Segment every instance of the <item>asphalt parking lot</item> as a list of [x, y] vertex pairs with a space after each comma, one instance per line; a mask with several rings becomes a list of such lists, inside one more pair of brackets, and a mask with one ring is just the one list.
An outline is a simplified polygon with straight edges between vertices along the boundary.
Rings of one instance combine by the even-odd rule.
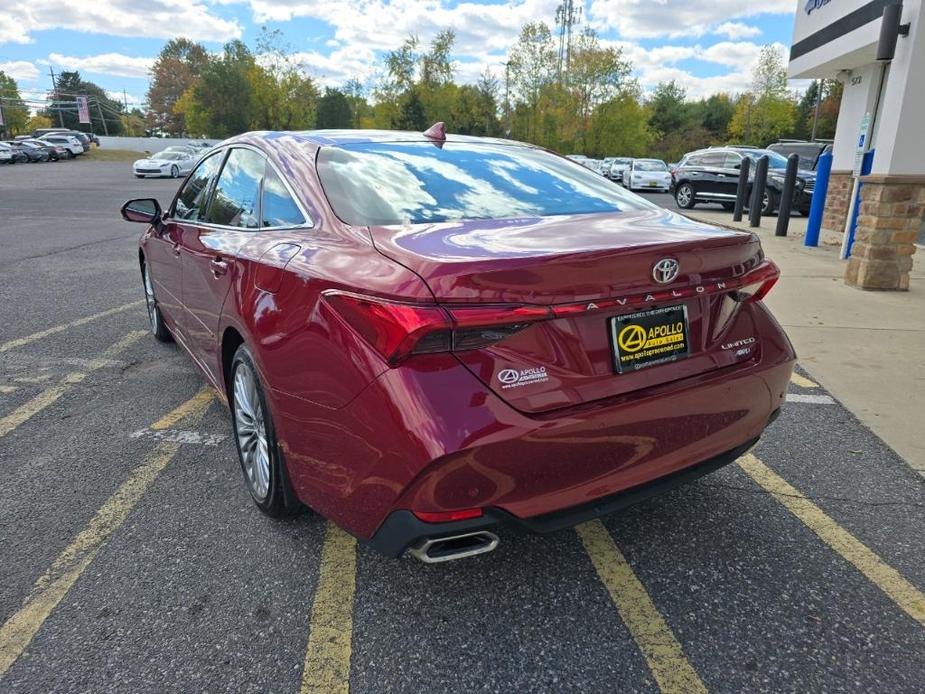
[[922, 478], [802, 371], [794, 378], [787, 407], [752, 454], [706, 478], [607, 519], [544, 537], [507, 533], [492, 554], [439, 566], [389, 559], [367, 549], [310, 512], [284, 523], [260, 515], [243, 484], [226, 412], [212, 399], [188, 357], [148, 336], [135, 246], [140, 227], [122, 222], [117, 209], [129, 197], [155, 195], [166, 207], [178, 182], [133, 179], [127, 163], [78, 162], [0, 168], [0, 543], [0, 692], [322, 691], [687, 692], [825, 691], [922, 692], [925, 681], [925, 490]]

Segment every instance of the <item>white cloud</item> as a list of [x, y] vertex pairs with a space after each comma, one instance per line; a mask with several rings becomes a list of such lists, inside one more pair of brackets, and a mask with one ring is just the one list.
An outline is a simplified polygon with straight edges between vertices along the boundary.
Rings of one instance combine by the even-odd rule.
[[[612, 42], [622, 48], [625, 54], [632, 62], [641, 85], [645, 91], [650, 91], [660, 82], [665, 82], [673, 79], [686, 89], [688, 98], [697, 99], [719, 92], [739, 93], [750, 88], [752, 73], [762, 46], [752, 42], [721, 42], [705, 47], [700, 45], [690, 46], [661, 46], [647, 50], [635, 43], [621, 42]], [[706, 77], [695, 76], [690, 70], [678, 67], [676, 63], [693, 59], [725, 66], [739, 68], [723, 74]], [[775, 47], [786, 61], [787, 47], [775, 42]], [[793, 83], [791, 87], [799, 89], [800, 85]]]
[[7, 41], [21, 43], [30, 42], [29, 32], [53, 29], [64, 29], [120, 36], [168, 38], [184, 36], [197, 41], [223, 41], [240, 37], [243, 31], [237, 21], [224, 19], [212, 13], [207, 5], [198, 0], [30, 0], [26, 2], [14, 2], [4, 0], [0, 13], [0, 43]]
[[0, 62], [0, 71], [16, 80], [20, 80], [31, 81], [37, 79], [40, 73], [38, 69], [33, 63], [26, 61], [19, 60], [17, 61]]
[[711, 27], [725, 21], [768, 13], [773, 14], [793, 14], [795, 10], [795, 0], [766, 0], [760, 3], [737, 0], [686, 0], [682, 2], [675, 0], [590, 0], [588, 12], [592, 25], [600, 29], [616, 29], [623, 38], [638, 38], [694, 36], [701, 36], [709, 32]]
[[761, 29], [757, 27], [739, 22], [733, 22], [727, 21], [713, 28], [711, 33], [715, 35], [724, 35], [731, 39], [750, 38], [756, 37], [762, 33]]
[[334, 26], [336, 40], [342, 45], [362, 46], [376, 50], [392, 50], [413, 33], [426, 43], [442, 30], [453, 29], [456, 34], [455, 52], [465, 55], [477, 55], [506, 49], [516, 41], [521, 25], [533, 21], [544, 21], [553, 27], [556, 8], [561, 0], [509, 0], [495, 4], [461, 2], [450, 8], [445, 0], [354, 0], [350, 2], [339, 0], [248, 0], [256, 22], [287, 21], [297, 17], [312, 17]]
[[149, 71], [156, 58], [132, 57], [116, 53], [111, 53], [82, 57], [67, 56], [56, 53], [51, 53], [48, 58], [48, 62], [53, 65], [89, 73], [126, 77], [132, 77], [145, 78], [149, 76]]

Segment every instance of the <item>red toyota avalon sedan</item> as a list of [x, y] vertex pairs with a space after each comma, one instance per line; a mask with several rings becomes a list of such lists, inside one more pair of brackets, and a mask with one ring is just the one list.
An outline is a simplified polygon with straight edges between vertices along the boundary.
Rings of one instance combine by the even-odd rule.
[[782, 406], [795, 355], [784, 332], [761, 301], [780, 276], [753, 234], [714, 228], [660, 208], [567, 159], [536, 147], [510, 141], [446, 135], [440, 123], [424, 133], [364, 131], [257, 132], [226, 140], [205, 155], [164, 212], [153, 198], [126, 202], [122, 217], [148, 225], [140, 238], [139, 261], [153, 335], [181, 344], [230, 408], [244, 479], [259, 509], [274, 517], [309, 507], [382, 552], [438, 562], [493, 550], [505, 525], [546, 533], [615, 511], [728, 464], [752, 446]]

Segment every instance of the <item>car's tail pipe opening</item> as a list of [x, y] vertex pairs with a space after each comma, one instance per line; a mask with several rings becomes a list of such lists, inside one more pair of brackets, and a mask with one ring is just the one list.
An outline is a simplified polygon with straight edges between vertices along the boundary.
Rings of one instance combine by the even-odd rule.
[[499, 545], [499, 539], [495, 534], [485, 531], [479, 531], [451, 536], [426, 539], [408, 550], [411, 555], [425, 563], [439, 563], [478, 555], [493, 551]]

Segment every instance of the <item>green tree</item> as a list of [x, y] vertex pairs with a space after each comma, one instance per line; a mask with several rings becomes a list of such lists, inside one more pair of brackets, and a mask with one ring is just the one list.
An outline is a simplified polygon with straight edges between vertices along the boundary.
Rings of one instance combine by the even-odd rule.
[[356, 128], [364, 127], [362, 123], [369, 120], [373, 116], [373, 111], [366, 99], [366, 91], [359, 79], [353, 78], [345, 83], [341, 91], [343, 92], [349, 103], [352, 116], [352, 122], [351, 127]]
[[225, 138], [248, 130], [255, 112], [253, 82], [256, 65], [253, 55], [243, 42], [236, 40], [225, 45], [222, 55], [209, 61], [202, 70], [199, 81], [184, 94], [175, 106], [175, 110], [183, 114], [186, 121], [187, 129], [197, 135], [205, 134], [212, 137]]
[[542, 22], [533, 22], [523, 26], [517, 42], [510, 51], [508, 58], [508, 66], [511, 92], [518, 102], [513, 136], [523, 139], [535, 141], [538, 130], [540, 101], [544, 88], [552, 84], [556, 76], [557, 68], [557, 52], [548, 26]]
[[[104, 89], [92, 82], [83, 80], [78, 71], [64, 71], [57, 77], [57, 101], [53, 90], [49, 95], [49, 102], [53, 105], [43, 113], [59, 123], [59, 112], [65, 127], [78, 130], [90, 131], [97, 134], [119, 135], [122, 131], [123, 106], [121, 102], [110, 98]], [[88, 96], [91, 124], [80, 124], [76, 102], [77, 96]]]
[[735, 105], [728, 94], [720, 93], [701, 100], [692, 105], [692, 114], [695, 121], [699, 123], [701, 127], [709, 133], [711, 138], [717, 142], [725, 137], [731, 119], [735, 111]]
[[353, 115], [350, 102], [345, 94], [339, 90], [328, 87], [318, 103], [316, 127], [321, 129], [330, 128], [351, 128], [354, 124]]
[[651, 152], [651, 145], [654, 135], [648, 126], [647, 112], [632, 90], [628, 90], [622, 94], [599, 105], [595, 110], [589, 131], [586, 153], [591, 156], [600, 157], [618, 155], [636, 157], [648, 156]]
[[29, 117], [29, 111], [20, 94], [17, 81], [0, 70], [0, 108], [2, 108], [5, 126], [0, 127], [0, 131], [5, 134], [23, 134], [26, 130]]
[[177, 38], [169, 41], [160, 52], [150, 72], [151, 79], [147, 93], [148, 110], [145, 117], [148, 128], [154, 131], [179, 136], [187, 132], [183, 114], [174, 108], [180, 97], [198, 81], [200, 73], [208, 62], [210, 56], [201, 45], [184, 38]]
[[305, 130], [315, 125], [315, 113], [318, 97], [318, 90], [312, 79], [305, 74], [303, 66], [294, 60], [291, 47], [285, 43], [281, 30], [270, 31], [264, 28], [257, 42], [257, 53], [260, 58], [249, 68], [247, 73], [252, 95], [252, 108], [249, 128], [254, 129], [281, 130]]
[[686, 91], [674, 79], [667, 82], [660, 82], [656, 87], [648, 103], [650, 114], [649, 124], [654, 131], [662, 136], [675, 132], [688, 125], [690, 120], [690, 109], [686, 99]]
[[400, 130], [421, 131], [426, 129], [429, 125], [425, 111], [424, 105], [416, 88], [410, 88], [400, 99], [397, 117], [393, 127]]

